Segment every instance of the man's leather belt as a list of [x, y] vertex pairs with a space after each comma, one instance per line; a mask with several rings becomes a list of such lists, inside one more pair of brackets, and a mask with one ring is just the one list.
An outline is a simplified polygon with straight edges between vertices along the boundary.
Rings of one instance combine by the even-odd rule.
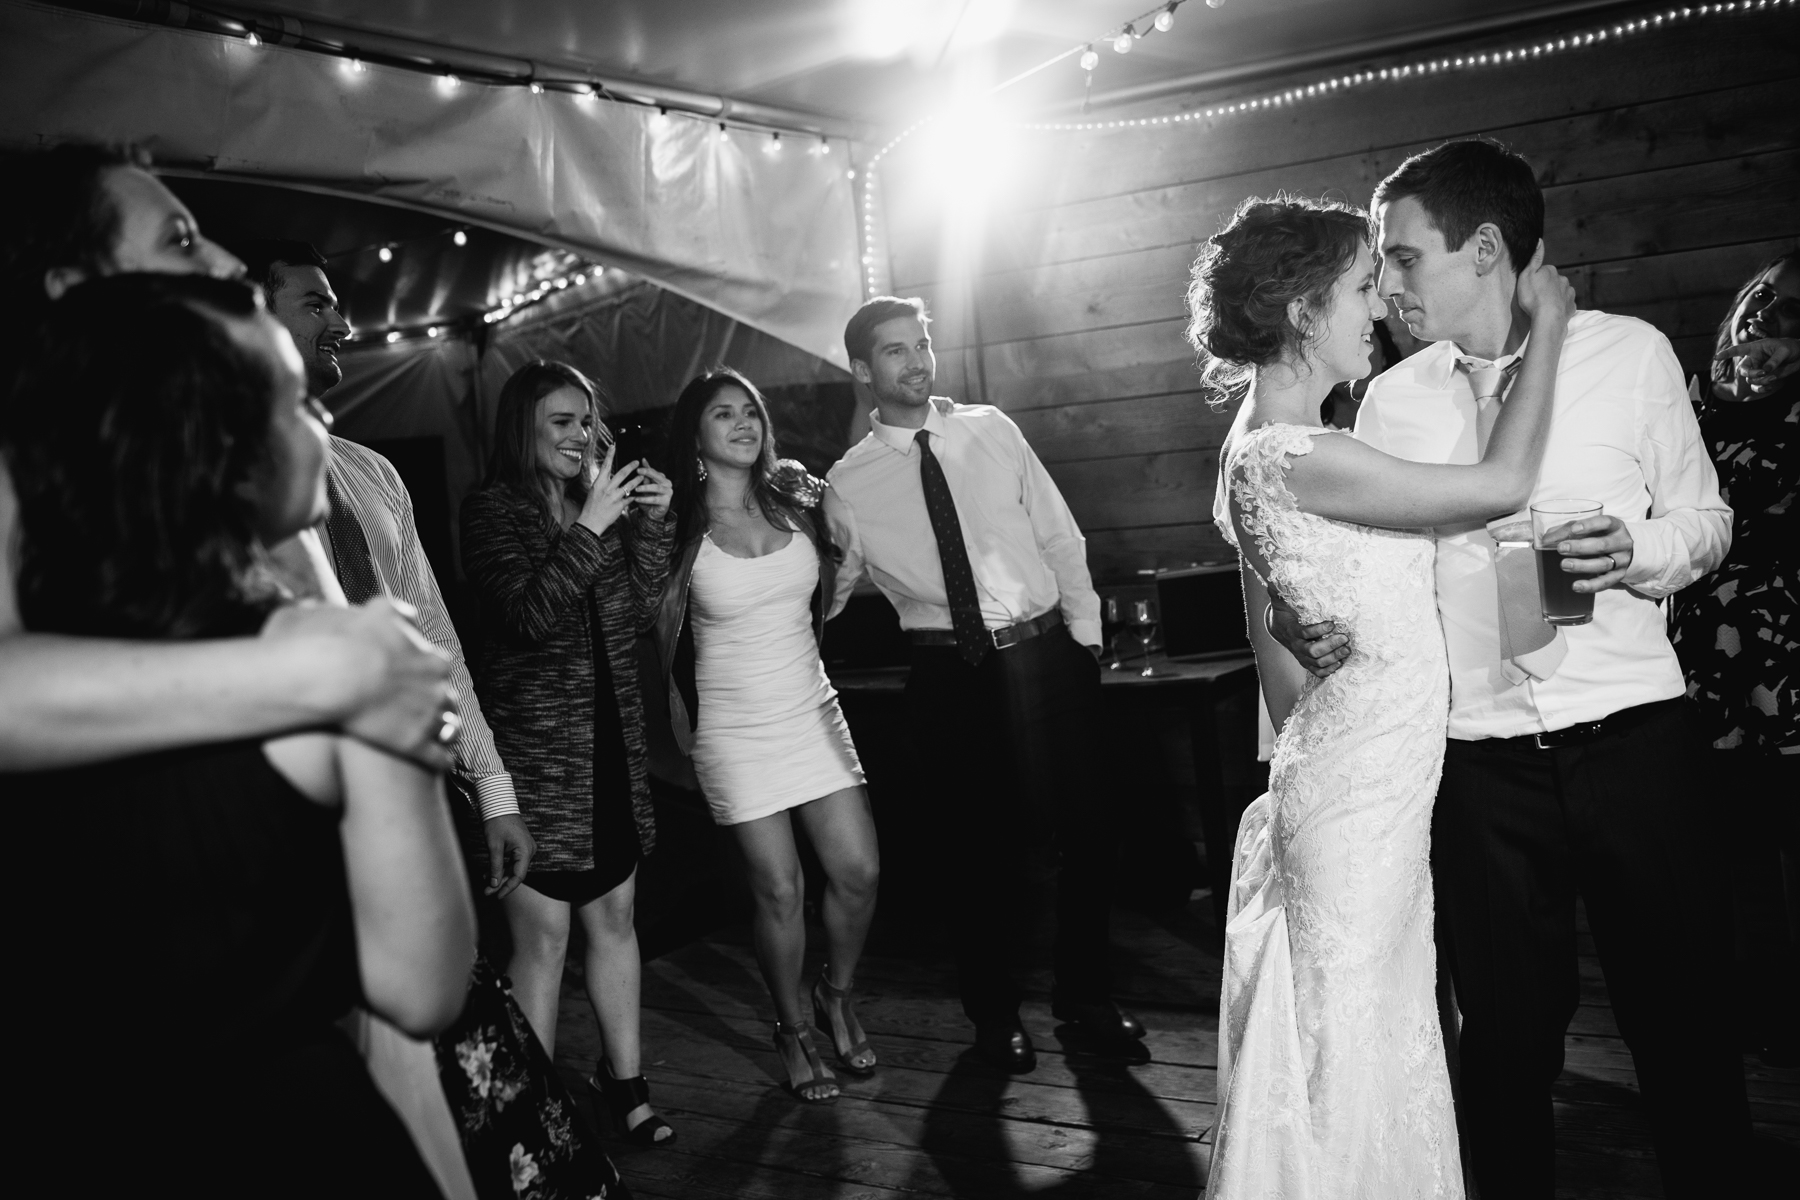
[[[1035, 618], [997, 629], [986, 630], [985, 633], [996, 649], [1003, 649], [1035, 637], [1062, 624], [1064, 620], [1059, 610], [1053, 609]], [[949, 630], [911, 630], [909, 635], [914, 645], [952, 647], [956, 645], [955, 634]]]
[[1684, 704], [1683, 698], [1677, 697], [1618, 711], [1598, 721], [1581, 723], [1546, 732], [1493, 740], [1496, 745], [1524, 749], [1554, 749], [1590, 743], [1605, 735], [1624, 732], [1668, 708]]

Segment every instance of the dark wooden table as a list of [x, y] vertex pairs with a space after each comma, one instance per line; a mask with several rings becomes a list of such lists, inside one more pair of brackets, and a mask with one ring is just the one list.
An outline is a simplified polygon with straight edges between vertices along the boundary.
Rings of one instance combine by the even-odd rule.
[[[1149, 656], [1155, 675], [1141, 676], [1142, 660], [1134, 656], [1119, 669], [1101, 669], [1103, 719], [1114, 732], [1152, 714], [1175, 712], [1185, 719], [1193, 758], [1197, 812], [1206, 848], [1206, 869], [1218, 925], [1222, 930], [1232, 848], [1240, 815], [1255, 793], [1255, 709], [1256, 679], [1253, 658], [1247, 653], [1195, 662], [1172, 661], [1157, 653]], [[881, 759], [878, 723], [891, 735], [901, 716], [899, 705], [909, 671], [904, 667], [831, 671], [870, 775], [871, 787], [878, 796], [883, 792], [883, 774], [904, 775]], [[1126, 844], [1152, 845], [1192, 824], [1171, 811], [1166, 797], [1136, 797]], [[1103, 746], [1101, 753], [1118, 762], [1114, 747]]]

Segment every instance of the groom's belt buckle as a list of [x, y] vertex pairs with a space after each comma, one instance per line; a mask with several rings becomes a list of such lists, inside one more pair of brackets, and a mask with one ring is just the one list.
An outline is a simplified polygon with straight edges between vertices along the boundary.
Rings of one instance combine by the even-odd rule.
[[1598, 737], [1605, 732], [1607, 725], [1605, 720], [1573, 725], [1556, 730], [1532, 735], [1533, 744], [1539, 749], [1554, 749], [1588, 742]]

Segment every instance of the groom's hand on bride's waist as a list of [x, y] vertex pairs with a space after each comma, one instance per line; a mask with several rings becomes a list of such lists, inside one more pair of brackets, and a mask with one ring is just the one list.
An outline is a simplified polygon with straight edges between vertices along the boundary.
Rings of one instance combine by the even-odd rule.
[[1332, 621], [1304, 624], [1295, 612], [1278, 599], [1273, 599], [1265, 618], [1267, 631], [1312, 675], [1322, 678], [1336, 671], [1350, 654], [1350, 638]]

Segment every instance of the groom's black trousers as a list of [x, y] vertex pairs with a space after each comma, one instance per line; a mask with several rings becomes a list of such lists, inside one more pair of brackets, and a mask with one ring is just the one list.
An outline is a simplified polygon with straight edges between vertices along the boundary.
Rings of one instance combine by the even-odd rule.
[[[1555, 1148], [1551, 1088], [1563, 1068], [1564, 1034], [1580, 1003], [1575, 916], [1577, 894], [1581, 895], [1620, 1031], [1631, 1052], [1668, 1197], [1738, 1195], [1734, 1177], [1749, 1151], [1749, 1119], [1741, 1065], [1724, 1018], [1731, 940], [1725, 921], [1722, 841], [1730, 836], [1711, 816], [1730, 810], [1710, 802], [1698, 773], [1700, 749], [1681, 698], [1615, 713], [1602, 733], [1586, 743], [1541, 750], [1527, 739], [1450, 740], [1434, 815], [1432, 856], [1440, 936], [1462, 1014], [1460, 1124], [1482, 1200], [1553, 1196]], [[1721, 897], [1718, 917], [1692, 898], [1710, 892]]]
[[1061, 624], [1027, 641], [989, 652], [979, 666], [970, 666], [953, 647], [913, 645], [905, 700], [919, 775], [918, 799], [932, 834], [965, 1013], [979, 1026], [1015, 1021], [1021, 997], [1014, 967], [1030, 916], [1021, 903], [1028, 892], [1023, 873], [1029, 846], [1052, 840], [1057, 858], [1055, 993], [1071, 1002], [1106, 999], [1110, 991], [1108, 921], [1118, 842], [1113, 806], [1097, 759], [1099, 666]]

